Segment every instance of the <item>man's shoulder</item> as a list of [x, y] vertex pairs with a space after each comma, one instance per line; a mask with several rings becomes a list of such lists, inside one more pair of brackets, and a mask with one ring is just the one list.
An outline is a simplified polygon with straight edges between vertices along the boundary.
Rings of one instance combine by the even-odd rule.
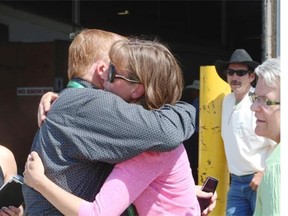
[[223, 99], [223, 104], [231, 102], [235, 103], [235, 98], [234, 93], [230, 93], [226, 95], [225, 95]]
[[108, 98], [118, 98], [118, 97], [111, 93], [107, 91], [101, 89], [89, 88], [67, 88], [65, 89], [59, 93], [59, 98], [57, 99], [63, 98], [67, 99], [68, 98], [75, 100], [75, 98], [81, 98], [85, 95], [84, 99], [89, 100], [87, 99], [103, 97]]
[[235, 96], [233, 92], [232, 92], [228, 93], [228, 94], [224, 96], [224, 100], [226, 98], [234, 98]]
[[94, 113], [96, 109], [98, 113], [102, 111], [105, 112], [110, 111], [110, 108], [104, 108], [113, 106], [120, 107], [128, 103], [124, 103], [123, 99], [109, 92], [103, 90], [87, 88], [70, 88], [62, 91], [58, 98], [54, 103], [49, 113], [59, 114], [59, 112], [63, 113], [69, 113], [69, 116], [73, 115], [80, 111], [81, 113], [85, 113], [89, 114], [91, 111]]
[[60, 92], [59, 95], [60, 96], [67, 96], [73, 94], [73, 95], [84, 94], [101, 94], [105, 92], [106, 91], [100, 90], [102, 89], [86, 88], [66, 88]]
[[109, 93], [99, 89], [85, 88], [67, 88], [60, 92], [59, 96], [55, 102], [55, 104], [64, 103], [68, 103], [66, 102], [72, 103], [71, 106], [73, 103], [77, 104], [81, 103], [85, 103], [92, 100], [105, 98], [109, 97], [110, 94]]

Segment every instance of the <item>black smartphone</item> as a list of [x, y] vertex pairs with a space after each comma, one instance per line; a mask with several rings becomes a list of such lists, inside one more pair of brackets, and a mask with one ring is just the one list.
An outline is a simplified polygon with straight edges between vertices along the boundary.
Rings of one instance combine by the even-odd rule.
[[[218, 179], [217, 179], [213, 177], [209, 176], [210, 177], [207, 177], [201, 189], [202, 191], [206, 192], [210, 192], [214, 193], [216, 190], [218, 183]], [[208, 207], [210, 203], [210, 199], [200, 198], [198, 198], [198, 200], [201, 210], [201, 212]]]
[[15, 176], [14, 176], [0, 188], [0, 208], [5, 207], [13, 206], [18, 207], [24, 202], [24, 199], [22, 193], [23, 177], [19, 175]]

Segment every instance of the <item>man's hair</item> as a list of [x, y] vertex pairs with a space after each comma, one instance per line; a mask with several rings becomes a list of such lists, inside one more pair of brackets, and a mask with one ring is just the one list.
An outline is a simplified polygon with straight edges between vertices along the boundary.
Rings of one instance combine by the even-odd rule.
[[73, 40], [69, 48], [68, 63], [68, 77], [69, 79], [77, 77], [83, 77], [91, 66], [94, 63], [99, 60], [102, 60], [109, 63], [108, 53], [113, 43], [118, 40], [125, 38], [114, 33], [97, 29], [84, 29], [78, 34], [76, 36]]
[[109, 54], [112, 63], [116, 65], [119, 70], [126, 71], [130, 79], [136, 80], [143, 84], [145, 90], [145, 94], [139, 103], [148, 109], [157, 109], [166, 103], [173, 104], [180, 99], [183, 88], [183, 77], [181, 69], [176, 59], [166, 46], [156, 41], [144, 40], [135, 38], [131, 38], [127, 41], [117, 41], [112, 47]]

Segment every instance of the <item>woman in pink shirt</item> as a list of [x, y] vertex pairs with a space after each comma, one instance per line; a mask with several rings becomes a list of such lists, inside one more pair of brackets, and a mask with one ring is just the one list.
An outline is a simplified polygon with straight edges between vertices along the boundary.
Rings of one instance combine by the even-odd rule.
[[[44, 174], [44, 169], [36, 152], [32, 152], [29, 156], [25, 168], [25, 183], [32, 187], [40, 193], [65, 215], [106, 215], [120, 215], [130, 204], [134, 204], [139, 215], [178, 215], [201, 215], [198, 201], [195, 192], [195, 186], [186, 152], [182, 144], [173, 151], [160, 153], [152, 152], [145, 152], [133, 158], [116, 165], [93, 202], [87, 202], [61, 189], [47, 178]], [[158, 109], [164, 104], [168, 103], [173, 104], [180, 99], [183, 87], [183, 81], [182, 72], [175, 58], [169, 50], [163, 45], [157, 42], [135, 39], [122, 40], [115, 43], [110, 50], [109, 55], [111, 61], [109, 67], [103, 75], [105, 89], [116, 94], [128, 102], [144, 106], [147, 109]]]

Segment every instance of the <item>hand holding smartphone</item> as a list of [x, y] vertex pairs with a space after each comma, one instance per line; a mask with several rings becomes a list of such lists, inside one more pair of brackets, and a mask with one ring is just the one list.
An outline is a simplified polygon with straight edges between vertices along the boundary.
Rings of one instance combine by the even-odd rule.
[[[206, 192], [210, 192], [214, 193], [216, 190], [218, 183], [218, 179], [217, 179], [213, 177], [209, 176], [210, 177], [207, 177], [201, 189], [202, 191]], [[208, 199], [198, 197], [198, 200], [201, 210], [202, 213], [203, 211], [204, 210], [209, 206], [210, 202], [210, 198]]]

